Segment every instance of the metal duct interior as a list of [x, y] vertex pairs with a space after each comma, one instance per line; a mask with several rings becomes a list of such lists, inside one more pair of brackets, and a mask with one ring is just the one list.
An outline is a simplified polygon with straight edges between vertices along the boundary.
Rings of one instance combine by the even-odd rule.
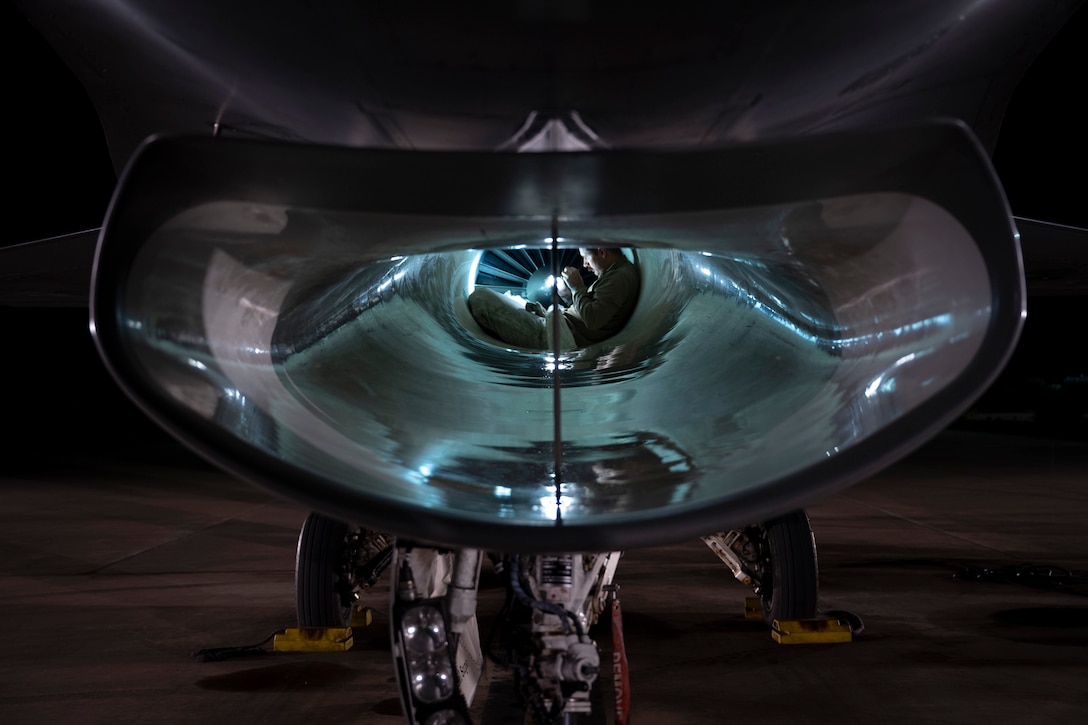
[[[343, 518], [451, 544], [527, 549], [619, 548], [730, 528], [799, 506], [872, 470], [963, 405], [961, 396], [917, 417], [975, 367], [996, 322], [990, 266], [967, 228], [939, 204], [910, 193], [873, 191], [784, 203], [672, 212], [569, 216], [558, 220], [559, 246], [565, 249], [622, 239], [639, 268], [643, 286], [635, 314], [622, 333], [603, 343], [567, 354], [516, 349], [487, 337], [464, 305], [482, 255], [487, 249], [549, 248], [552, 219], [544, 215], [410, 214], [254, 201], [195, 201], [150, 226], [119, 279], [114, 317], [121, 354], [111, 354], [114, 369], [155, 417], [238, 471]], [[560, 440], [555, 441], [554, 365], [560, 368]], [[556, 444], [562, 461], [556, 493]]]

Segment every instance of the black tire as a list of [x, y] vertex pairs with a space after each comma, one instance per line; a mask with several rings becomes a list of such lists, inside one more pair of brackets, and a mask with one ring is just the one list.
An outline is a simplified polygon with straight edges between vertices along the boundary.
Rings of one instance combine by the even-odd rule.
[[759, 591], [765, 623], [772, 625], [774, 620], [809, 619], [816, 617], [818, 602], [818, 564], [814, 538], [807, 513], [802, 509], [771, 520], [762, 525], [765, 581]]
[[347, 539], [349, 532], [349, 525], [315, 512], [309, 515], [303, 525], [298, 540], [295, 568], [296, 610], [299, 627], [346, 627], [350, 625], [354, 606], [341, 595], [340, 584], [348, 553]]

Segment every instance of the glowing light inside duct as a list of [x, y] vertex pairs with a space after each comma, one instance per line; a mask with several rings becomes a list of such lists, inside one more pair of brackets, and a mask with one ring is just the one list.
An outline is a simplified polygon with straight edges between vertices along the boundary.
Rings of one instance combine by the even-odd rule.
[[876, 395], [884, 376], [878, 376], [873, 380], [871, 381], [864, 391], [864, 395], [868, 398], [871, 398]]
[[[549, 354], [544, 357], [544, 364], [542, 367], [545, 371], [552, 372], [556, 369], [556, 358], [552, 355]], [[566, 357], [560, 357], [558, 361], [558, 369], [563, 370], [573, 370], [573, 363], [571, 359]]]
[[[561, 519], [561, 512], [567, 510], [574, 502], [573, 498], [561, 493], [558, 499], [554, 493], [540, 497], [539, 506], [539, 510], [543, 519], [555, 521]], [[565, 488], [565, 484], [561, 489]]]

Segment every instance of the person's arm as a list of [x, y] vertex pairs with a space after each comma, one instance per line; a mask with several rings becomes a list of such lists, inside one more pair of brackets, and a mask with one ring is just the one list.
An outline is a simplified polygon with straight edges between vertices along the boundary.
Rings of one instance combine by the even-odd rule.
[[570, 305], [572, 302], [572, 292], [566, 281], [565, 276], [560, 276], [556, 283], [556, 287], [560, 300], [563, 305]]
[[[616, 273], [606, 273], [594, 283], [591, 291], [582, 284], [576, 286], [573, 279], [567, 279], [573, 291], [573, 302], [571, 308], [585, 324], [588, 330], [596, 330], [612, 321], [616, 314], [639, 291], [632, 283], [633, 278], [629, 275]], [[576, 282], [581, 282], [580, 274]]]

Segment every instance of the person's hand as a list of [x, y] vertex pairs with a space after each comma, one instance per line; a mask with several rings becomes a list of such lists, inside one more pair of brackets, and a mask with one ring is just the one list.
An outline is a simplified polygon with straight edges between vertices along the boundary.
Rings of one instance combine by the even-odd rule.
[[584, 288], [585, 285], [580, 272], [577, 268], [568, 266], [563, 269], [562, 276], [567, 285], [573, 290]]
[[525, 309], [540, 317], [545, 317], [546, 313], [545, 309], [541, 303], [533, 301], [526, 302]]

